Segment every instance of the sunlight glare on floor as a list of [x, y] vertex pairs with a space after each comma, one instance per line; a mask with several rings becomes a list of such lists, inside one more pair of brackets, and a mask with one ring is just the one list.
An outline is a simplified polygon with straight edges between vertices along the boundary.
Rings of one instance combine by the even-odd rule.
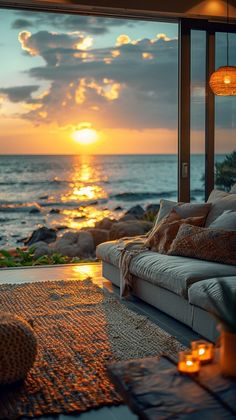
[[97, 276], [98, 270], [98, 266], [95, 264], [87, 264], [85, 265], [80, 265], [72, 267], [72, 271], [76, 273], [84, 273], [89, 277], [93, 278], [93, 277]]
[[102, 277], [101, 269], [101, 265], [96, 263], [94, 264], [89, 264], [79, 265], [72, 267], [72, 271], [75, 275], [78, 274], [79, 276], [78, 280], [83, 280], [86, 278], [81, 278], [81, 274], [86, 276], [87, 277], [91, 278], [92, 282], [101, 288], [105, 288], [111, 292], [113, 291], [113, 287], [110, 281], [107, 280]]

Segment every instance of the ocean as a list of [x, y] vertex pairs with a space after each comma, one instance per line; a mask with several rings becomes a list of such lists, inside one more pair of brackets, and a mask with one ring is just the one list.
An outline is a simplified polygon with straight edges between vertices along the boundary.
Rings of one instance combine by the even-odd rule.
[[[33, 230], [41, 226], [57, 228], [61, 234], [69, 230], [76, 230], [88, 226], [93, 226], [95, 222], [107, 216], [118, 218], [127, 210], [138, 203], [145, 208], [148, 204], [157, 203], [163, 198], [177, 200], [177, 155], [107, 155], [85, 156], [67, 156], [23, 155], [0, 156], [0, 248], [11, 248], [22, 244], [20, 240], [29, 236]], [[204, 171], [204, 155], [193, 155], [191, 159], [191, 199], [196, 202], [204, 200], [204, 192], [202, 178]], [[223, 160], [224, 155], [217, 155], [217, 161]]]

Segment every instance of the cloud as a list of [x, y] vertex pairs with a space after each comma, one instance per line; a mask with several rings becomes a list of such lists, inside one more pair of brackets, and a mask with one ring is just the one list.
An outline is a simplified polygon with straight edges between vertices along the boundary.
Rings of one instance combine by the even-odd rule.
[[[35, 56], [43, 58], [45, 64], [35, 67], [31, 67], [27, 72], [30, 77], [37, 81], [37, 87], [47, 84], [48, 88], [42, 95], [32, 97], [31, 91], [24, 98], [27, 107], [23, 117], [35, 124], [44, 124], [55, 123], [59, 126], [77, 126], [84, 121], [89, 121], [94, 128], [101, 129], [110, 128], [149, 129], [162, 128], [177, 129], [178, 97], [178, 39], [171, 39], [167, 34], [157, 34], [155, 38], [132, 40], [124, 33], [119, 37], [119, 45], [101, 48], [93, 48], [91, 35], [84, 34], [79, 30], [65, 33], [41, 30], [35, 33], [27, 31], [20, 31], [19, 38], [24, 53], [29, 55], [33, 61]], [[195, 70], [193, 74], [193, 106], [192, 129], [201, 129], [204, 116], [204, 66], [202, 58], [204, 54], [203, 43], [198, 39], [195, 46], [194, 55]], [[221, 115], [217, 110], [218, 126], [224, 126], [229, 123], [228, 110], [232, 119], [232, 109], [236, 106], [225, 99], [226, 106], [222, 108]], [[231, 58], [236, 59], [236, 49], [232, 49]], [[218, 54], [222, 55], [224, 50], [223, 43], [222, 48]]]
[[[86, 100], [88, 90], [93, 91], [99, 97], [105, 98], [110, 101], [116, 100], [119, 98], [120, 92], [122, 87], [120, 83], [117, 83], [113, 80], [108, 79], [104, 78], [99, 84], [94, 80], [86, 80], [86, 78], [82, 78], [79, 82], [77, 87], [75, 91], [75, 103], [82, 105]], [[67, 105], [65, 101], [63, 106]], [[69, 85], [72, 87], [74, 84]], [[97, 111], [99, 108], [97, 106]]]
[[24, 19], [16, 19], [12, 24], [12, 29], [25, 29], [23, 28], [33, 26], [33, 24], [30, 20]]
[[143, 52], [142, 55], [143, 59], [150, 60], [154, 58], [153, 54], [147, 52]]
[[118, 37], [116, 41], [116, 45], [119, 46], [127, 44], [129, 44], [131, 41], [130, 37], [124, 34], [123, 34], [119, 36]]
[[0, 88], [0, 93], [7, 97], [11, 101], [15, 103], [32, 101], [32, 93], [38, 90], [39, 89], [39, 85], [28, 85], [26, 86], [21, 86], [5, 88]]
[[155, 39], [143, 39], [126, 43], [127, 38], [123, 33], [119, 47], [104, 48], [83, 50], [78, 48], [87, 38], [79, 33], [60, 34], [40, 31], [35, 34], [21, 33], [20, 40], [22, 47], [32, 56], [36, 55], [45, 59], [45, 66], [33, 67], [28, 71], [29, 75], [38, 81], [50, 83], [49, 91], [42, 97], [31, 102], [41, 104], [40, 109], [32, 109], [25, 113], [25, 118], [37, 124], [53, 122], [61, 126], [71, 124], [77, 125], [82, 121], [89, 121], [98, 128], [131, 128], [138, 129], [162, 127], [176, 127], [177, 123], [177, 40], [162, 36]]
[[[45, 31], [39, 31], [33, 34], [28, 31], [22, 31], [19, 35], [19, 41], [24, 52], [33, 58], [37, 56], [44, 59], [45, 64], [38, 67], [32, 67], [26, 72], [40, 84], [50, 86], [43, 94], [31, 96], [32, 91], [28, 91], [24, 98], [26, 106], [23, 117], [36, 125], [41, 124], [57, 123], [58, 126], [77, 125], [84, 121], [89, 121], [96, 129], [109, 128], [129, 128], [140, 129], [162, 127], [177, 128], [177, 40], [166, 37], [157, 37], [153, 39], [142, 39], [125, 43], [128, 38], [124, 33], [122, 36], [121, 45], [108, 48], [92, 48], [90, 39], [80, 32], [61, 33]], [[9, 99], [17, 100], [12, 94], [14, 87], [12, 91], [7, 91]]]
[[33, 26], [38, 29], [39, 27], [45, 28], [52, 27], [61, 31], [79, 31], [84, 33], [88, 33], [94, 35], [102, 35], [110, 32], [111, 28], [122, 26], [131, 27], [138, 23], [122, 19], [80, 15], [74, 14], [64, 14], [33, 12], [23, 12], [17, 11], [17, 16], [22, 16], [22, 19], [16, 19], [12, 24], [12, 28], [17, 29], [25, 29], [29, 26], [28, 22], [26, 25], [21, 24], [23, 20], [30, 22], [30, 26]]
[[161, 39], [165, 41], [170, 41], [171, 40], [167, 35], [163, 33], [159, 33], [159, 35], [158, 33], [156, 37], [159, 41]]
[[93, 40], [91, 36], [85, 36], [79, 32], [72, 32], [68, 34], [44, 31], [40, 31], [34, 34], [28, 31], [23, 31], [19, 33], [18, 38], [22, 48], [25, 52], [32, 56], [41, 56], [48, 64], [58, 66], [60, 62], [65, 61], [71, 57], [69, 56], [79, 52], [80, 51], [84, 51], [92, 46]]

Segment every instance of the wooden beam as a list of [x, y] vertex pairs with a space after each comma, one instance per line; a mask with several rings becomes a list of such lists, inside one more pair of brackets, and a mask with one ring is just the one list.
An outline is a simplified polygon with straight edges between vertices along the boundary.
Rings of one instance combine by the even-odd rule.
[[[126, 16], [134, 14], [140, 15], [148, 13], [150, 15], [165, 19], [189, 18], [196, 19], [213, 19], [219, 22], [226, 22], [226, 0], [181, 0], [177, 1], [171, 0], [119, 0], [118, 2], [114, 0], [0, 0], [1, 7], [23, 8], [33, 10], [45, 10], [62, 12], [104, 14], [112, 14]], [[229, 0], [229, 9], [231, 21], [236, 20], [236, 9], [235, 0]]]

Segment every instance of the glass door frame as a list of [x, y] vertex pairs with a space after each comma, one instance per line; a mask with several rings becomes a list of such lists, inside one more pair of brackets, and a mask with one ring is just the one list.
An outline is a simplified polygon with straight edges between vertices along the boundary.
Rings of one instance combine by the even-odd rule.
[[206, 64], [205, 103], [205, 199], [206, 201], [210, 193], [214, 188], [214, 174], [215, 134], [215, 97], [208, 84], [210, 76], [215, 69], [215, 36], [216, 32], [223, 32], [236, 33], [236, 25], [211, 22], [205, 20], [189, 19], [180, 19], [179, 24], [179, 115], [178, 122], [179, 120], [178, 135], [179, 139], [178, 150], [178, 183], [179, 201], [190, 202], [190, 140], [191, 118], [191, 30], [200, 30], [206, 32]]

